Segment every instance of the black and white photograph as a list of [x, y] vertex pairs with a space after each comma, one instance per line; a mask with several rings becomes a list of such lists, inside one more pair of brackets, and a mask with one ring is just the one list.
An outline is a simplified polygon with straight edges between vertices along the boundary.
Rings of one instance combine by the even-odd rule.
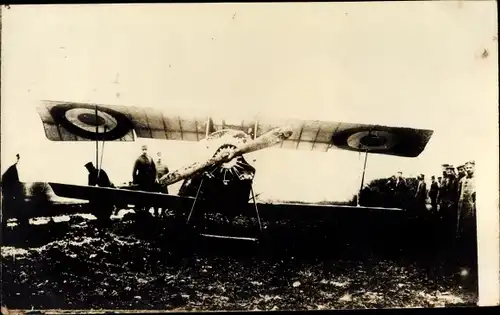
[[12, 310], [175, 311], [259, 311], [467, 307], [499, 305], [498, 119], [498, 49], [496, 1], [401, 1], [397, 2], [151, 4], [10, 5], [1, 8], [1, 239], [2, 315]]

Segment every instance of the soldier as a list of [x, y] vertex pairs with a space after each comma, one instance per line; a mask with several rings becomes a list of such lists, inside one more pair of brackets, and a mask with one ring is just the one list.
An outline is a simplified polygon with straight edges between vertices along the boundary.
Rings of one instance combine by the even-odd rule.
[[390, 177], [386, 183], [385, 187], [387, 194], [387, 206], [392, 207], [396, 207], [395, 196], [395, 190], [396, 176], [394, 175]]
[[454, 168], [452, 165], [448, 165], [445, 172], [446, 176], [443, 182], [440, 193], [440, 216], [442, 220], [443, 226], [443, 231], [445, 235], [446, 240], [453, 240], [454, 231], [456, 226], [456, 222], [457, 200], [456, 195], [457, 187], [458, 183], [456, 178]]
[[[437, 179], [439, 179], [439, 183], [440, 189], [439, 187], [438, 202], [439, 208], [442, 209], [442, 198], [446, 184], [447, 178], [447, 167], [451, 165], [447, 164], [442, 164], [442, 176]], [[442, 213], [439, 214], [442, 215]]]
[[[112, 201], [104, 199], [94, 199], [89, 201], [89, 205], [91, 208], [92, 213], [96, 216], [98, 220], [98, 224], [104, 224], [109, 223], [111, 214], [112, 214], [114, 209], [114, 205]], [[84, 165], [89, 174], [88, 177], [88, 186], [110, 187], [114, 187], [109, 178], [106, 172], [103, 169], [97, 170], [91, 161]]]
[[113, 185], [109, 179], [109, 178], [107, 174], [103, 169], [97, 170], [94, 166], [92, 162], [88, 162], [85, 166], [89, 173], [88, 178], [88, 185], [90, 186], [109, 187], [113, 187]]
[[457, 167], [458, 179], [459, 181], [464, 177], [466, 176], [465, 165], [461, 165]]
[[476, 203], [475, 172], [475, 161], [470, 161], [465, 164], [466, 175], [461, 179], [459, 184], [460, 188], [460, 195], [458, 200], [457, 223], [457, 239], [458, 251], [463, 255], [459, 258], [459, 262], [464, 264], [470, 268], [472, 272], [471, 277], [474, 281], [477, 280], [477, 237], [476, 214]]
[[421, 173], [418, 177], [418, 183], [416, 191], [414, 197], [416, 202], [417, 214], [418, 215], [425, 213], [426, 208], [427, 190], [425, 180], [425, 175]]
[[441, 192], [441, 188], [444, 182], [444, 180], [442, 176], [439, 176], [437, 181], [438, 185], [438, 190], [437, 201], [438, 211], [439, 211], [441, 200], [440, 202]]
[[[155, 164], [152, 158], [147, 153], [148, 149], [146, 145], [141, 146], [142, 154], [136, 159], [133, 170], [133, 182], [139, 190], [153, 192], [156, 190], [156, 169]], [[146, 205], [141, 205], [137, 204], [138, 208], [146, 210]]]
[[[156, 168], [157, 176], [156, 175], [157, 191], [159, 192], [168, 194], [168, 187], [162, 187], [159, 182], [160, 179], [169, 172], [169, 170], [167, 166], [162, 162], [161, 152], [157, 152]], [[154, 207], [154, 214], [155, 216], [159, 216], [160, 207]], [[165, 215], [165, 209], [162, 214]]]
[[437, 214], [438, 210], [437, 205], [437, 201], [439, 189], [439, 185], [437, 181], [436, 183], [435, 176], [432, 176], [431, 179], [431, 186], [429, 192], [429, 196], [431, 200], [432, 212], [435, 214]]
[[474, 233], [476, 226], [476, 201], [475, 178], [474, 174], [475, 170], [475, 161], [470, 161], [465, 164], [466, 177], [465, 175], [459, 182], [459, 188], [460, 194], [458, 199], [457, 224], [457, 237], [461, 237], [468, 233]]
[[[169, 173], [169, 169], [168, 169], [167, 165], [164, 164], [162, 160], [161, 152], [157, 152], [156, 168], [157, 176], [157, 180], [159, 184], [159, 180], [165, 175]], [[163, 192], [168, 194], [168, 188], [166, 187], [162, 188], [159, 188], [159, 191]]]
[[147, 191], [155, 191], [156, 173], [156, 167], [154, 162], [152, 158], [147, 153], [148, 149], [146, 145], [143, 145], [141, 149], [142, 149], [142, 154], [136, 159], [133, 170], [133, 183], [137, 185], [140, 190]]
[[[466, 176], [465, 165], [461, 165], [457, 167], [457, 171], [458, 175], [457, 182], [459, 183], [462, 178]], [[460, 185], [457, 185], [457, 200], [459, 199], [460, 193]]]
[[401, 171], [397, 172], [396, 180], [394, 183], [394, 195], [396, 206], [400, 208], [404, 208], [405, 206], [405, 199], [407, 188], [406, 180], [404, 179]]

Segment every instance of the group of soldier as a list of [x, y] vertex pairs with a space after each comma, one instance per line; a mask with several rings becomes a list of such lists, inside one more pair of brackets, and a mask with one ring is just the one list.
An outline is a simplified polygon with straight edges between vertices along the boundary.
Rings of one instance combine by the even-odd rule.
[[444, 252], [454, 263], [459, 265], [462, 271], [468, 270], [466, 274], [470, 274], [469, 279], [472, 285], [477, 287], [477, 274], [478, 270], [476, 199], [475, 174], [475, 165], [474, 161], [470, 161], [460, 166], [455, 169], [454, 165], [443, 164], [443, 174], [437, 180], [433, 177], [429, 192], [429, 196], [431, 200], [432, 212], [437, 216], [437, 236], [441, 238], [444, 244]]
[[476, 207], [475, 170], [475, 165], [474, 161], [470, 161], [456, 168], [447, 164], [443, 165], [443, 176], [437, 180], [433, 177], [429, 195], [431, 202], [433, 212], [437, 213], [442, 220], [447, 230], [454, 231], [457, 237], [464, 236], [474, 231], [476, 226]]
[[[157, 157], [156, 162], [148, 153], [148, 149], [147, 145], [141, 145], [142, 152], [138, 158], [135, 161], [132, 174], [132, 186], [128, 187], [143, 191], [168, 193], [168, 188], [161, 186], [159, 180], [170, 171], [169, 170], [162, 160], [161, 152], [157, 152]], [[114, 187], [105, 170], [101, 168], [97, 169], [92, 162], [88, 162], [85, 166], [89, 172], [88, 179], [88, 186], [110, 187]], [[96, 210], [103, 212], [101, 218], [106, 221], [109, 217], [109, 209], [113, 208], [111, 202], [109, 205], [103, 204], [103, 200], [95, 201]], [[135, 205], [142, 210], [148, 210], [146, 205]], [[154, 207], [154, 212], [155, 216], [159, 216], [159, 208]]]
[[[414, 211], [417, 215], [423, 213], [430, 214], [441, 221], [444, 229], [448, 231], [447, 235], [453, 235], [458, 238], [461, 234], [469, 233], [471, 228], [475, 226], [476, 206], [475, 173], [475, 161], [469, 161], [455, 168], [453, 165], [443, 164], [443, 174], [436, 180], [435, 176], [431, 176], [431, 184], [429, 190], [425, 181], [425, 175], [421, 174], [417, 176], [418, 183], [411, 199], [412, 205], [408, 205], [407, 193], [409, 189], [407, 181], [403, 176], [401, 172], [391, 178], [387, 184], [391, 193], [391, 198], [394, 206], [407, 209]], [[430, 210], [427, 201], [429, 197], [430, 201]]]
[[[417, 178], [418, 182], [412, 196], [407, 196], [410, 192], [407, 181], [400, 172], [388, 182], [391, 202], [397, 207], [408, 210], [418, 218], [422, 218], [433, 226], [438, 241], [447, 253], [451, 253], [453, 261], [466, 266], [477, 266], [477, 239], [475, 168], [475, 161], [469, 161], [457, 167], [447, 164], [442, 165], [442, 175], [437, 178], [432, 175], [429, 190], [425, 181], [425, 174], [420, 174]], [[430, 198], [430, 206], [428, 201]]]

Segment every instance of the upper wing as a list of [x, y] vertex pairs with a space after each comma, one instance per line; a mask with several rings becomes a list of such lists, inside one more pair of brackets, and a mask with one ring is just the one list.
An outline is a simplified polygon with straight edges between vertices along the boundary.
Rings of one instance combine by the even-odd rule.
[[204, 139], [209, 133], [224, 129], [234, 129], [241, 130], [256, 138], [274, 128], [286, 125], [292, 126], [294, 134], [278, 146], [283, 148], [322, 151], [326, 152], [331, 148], [336, 148], [356, 151], [394, 155], [408, 157], [416, 157], [422, 152], [433, 134], [432, 130], [384, 126], [372, 124], [359, 124], [313, 120], [254, 118], [247, 120], [238, 119], [233, 121], [200, 115], [193, 113], [189, 115], [164, 112], [158, 109], [137, 107], [66, 102], [43, 101], [38, 110], [45, 128], [46, 136], [51, 140], [61, 141], [90, 140], [134, 140], [136, 136], [142, 138], [151, 138], [168, 140], [197, 141]]
[[142, 138], [151, 138], [169, 140], [198, 141], [206, 136], [209, 124], [209, 117], [194, 114], [187, 117], [180, 115], [169, 115], [158, 109], [127, 106], [68, 102], [42, 101], [38, 108], [38, 112], [42, 120], [47, 138], [54, 141], [69, 141], [102, 140], [111, 141], [115, 140], [128, 141], [134, 141], [136, 136]]
[[249, 133], [255, 138], [277, 127], [286, 125], [292, 127], [293, 134], [276, 147], [301, 150], [327, 151], [331, 148], [343, 149], [352, 151], [376, 153], [406, 157], [416, 157], [423, 151], [433, 134], [433, 130], [386, 126], [371, 124], [360, 124], [328, 121], [289, 119], [274, 119], [258, 118], [253, 121], [241, 121], [241, 124], [223, 125], [220, 120], [215, 120], [213, 125], [216, 130], [229, 127], [242, 130]]
[[[289, 120], [285, 122], [293, 127], [293, 134], [281, 144], [281, 148], [289, 148], [306, 150], [327, 151], [332, 148], [363, 152], [375, 153], [407, 157], [416, 157], [423, 151], [433, 134], [432, 130], [410, 128], [404, 127], [385, 126], [373, 124], [362, 124], [339, 122], [333, 122], [314, 120]], [[273, 124], [259, 121], [257, 135], [265, 132], [273, 128]]]

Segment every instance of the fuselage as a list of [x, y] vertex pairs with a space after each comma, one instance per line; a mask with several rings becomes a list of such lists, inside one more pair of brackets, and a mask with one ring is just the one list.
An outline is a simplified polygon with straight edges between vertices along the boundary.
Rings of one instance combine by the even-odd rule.
[[[184, 180], [179, 191], [180, 196], [198, 197], [203, 199], [206, 203], [216, 205], [220, 209], [228, 209], [247, 204], [251, 196], [251, 187], [255, 175], [256, 169], [245, 159], [244, 155], [238, 155], [225, 162], [213, 166]], [[209, 152], [213, 152], [212, 158], [222, 154], [230, 155], [240, 147], [248, 143], [253, 140], [250, 135], [240, 130], [224, 129], [211, 134], [204, 140], [206, 147]]]

